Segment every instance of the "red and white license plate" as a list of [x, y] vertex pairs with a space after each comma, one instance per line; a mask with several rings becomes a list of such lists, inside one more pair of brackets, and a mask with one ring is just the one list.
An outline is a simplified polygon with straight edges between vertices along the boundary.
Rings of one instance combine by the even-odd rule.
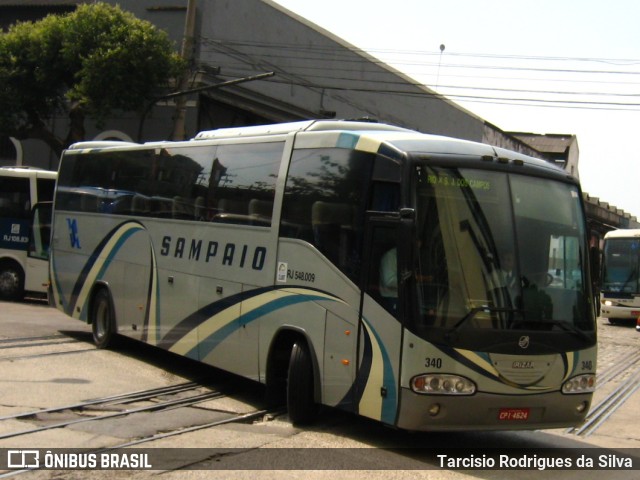
[[530, 408], [502, 408], [499, 410], [498, 421], [527, 421], [529, 418]]

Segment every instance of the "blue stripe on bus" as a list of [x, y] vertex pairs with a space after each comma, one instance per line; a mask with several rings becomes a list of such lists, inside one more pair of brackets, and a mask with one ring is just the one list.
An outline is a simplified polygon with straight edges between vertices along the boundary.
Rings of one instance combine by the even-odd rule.
[[[438, 349], [456, 362], [470, 369], [484, 377], [494, 381], [499, 381], [504, 383], [504, 379], [490, 371], [461, 354], [454, 348], [441, 345], [434, 345], [434, 347]], [[482, 352], [473, 352], [488, 362], [491, 363], [489, 358]]]
[[203, 323], [210, 318], [231, 307], [242, 302], [244, 300], [264, 293], [273, 289], [273, 287], [265, 287], [245, 292], [235, 294], [207, 305], [194, 312], [180, 321], [158, 342], [157, 346], [168, 350], [182, 338], [187, 333], [191, 331]]
[[[276, 311], [293, 305], [310, 301], [321, 300], [327, 300], [326, 296], [303, 294], [297, 294], [280, 298], [270, 301], [246, 314], [242, 314], [238, 318], [214, 332], [203, 340], [186, 355], [193, 358], [194, 352], [200, 349], [200, 358], [206, 357], [216, 346], [230, 335], [240, 328], [241, 325], [246, 325], [259, 319]], [[207, 347], [202, 349], [203, 345]]]
[[336, 145], [339, 148], [354, 149], [358, 142], [360, 137], [360, 135], [348, 132], [350, 133], [341, 133], [338, 138]]
[[[249, 299], [271, 291], [293, 288], [290, 286], [269, 286], [255, 289], [233, 295], [207, 305], [188, 316], [179, 322], [161, 339], [157, 346], [168, 350], [180, 340], [185, 335], [214, 316], [231, 307]], [[315, 291], [323, 295], [301, 294], [297, 293], [285, 298], [273, 300], [260, 307], [246, 314], [241, 315], [240, 319], [244, 319], [245, 324], [278, 309], [291, 305], [305, 301], [322, 300], [333, 299], [338, 302], [340, 298], [318, 289], [306, 288], [304, 290]], [[301, 296], [300, 300], [290, 300]], [[281, 300], [283, 304], [277, 304]], [[265, 308], [270, 305], [272, 308]]]
[[[151, 245], [150, 258], [150, 264], [148, 285], [147, 298], [146, 302], [141, 341], [148, 342], [148, 335], [149, 325], [151, 320], [157, 321], [159, 319], [151, 319], [150, 316], [152, 302], [156, 302], [158, 298], [157, 294], [154, 290], [157, 286], [156, 276], [157, 270], [156, 266], [155, 253], [153, 249], [153, 245]], [[156, 306], [156, 316], [159, 312], [159, 310]], [[158, 332], [159, 328], [156, 328], [156, 332]], [[157, 343], [157, 337], [154, 343]]]
[[[383, 364], [383, 386], [386, 390], [386, 394], [382, 400], [381, 421], [391, 424], [395, 422], [397, 406], [397, 388], [396, 379], [392, 367], [390, 358], [382, 340], [373, 326], [365, 319], [363, 319], [369, 327], [381, 352]], [[366, 334], [368, 335], [367, 329], [364, 329]]]
[[386, 143], [382, 142], [378, 149], [378, 154], [393, 159], [400, 160], [403, 158], [403, 154], [401, 151]]
[[[526, 389], [531, 388], [539, 391], [536, 387], [528, 384], [519, 384], [505, 378], [497, 372], [493, 373], [467, 357], [458, 352], [455, 348], [434, 344], [435, 347], [458, 363], [470, 369], [484, 377], [489, 379], [495, 381], [514, 387]], [[564, 371], [565, 378], [570, 373], [571, 369], [566, 353], [558, 352], [562, 360], [565, 372]], [[484, 359], [487, 363], [491, 364], [490, 354], [483, 352], [474, 352], [474, 354]]]
[[354, 382], [355, 392], [349, 391], [346, 395], [355, 394], [354, 403], [358, 406], [362, 398], [363, 394], [365, 390], [366, 384], [370, 374], [372, 365], [373, 352], [371, 339], [365, 329], [363, 327], [364, 334], [362, 337], [363, 343], [362, 360], [357, 372], [356, 381]]
[[79, 295], [88, 277], [109, 241], [121, 228], [129, 224], [133, 224], [138, 228], [125, 232], [124, 238], [120, 238], [113, 249], [109, 253], [108, 257], [96, 278], [100, 278], [104, 273], [108, 267], [112, 259], [123, 244], [125, 240], [129, 238], [134, 233], [144, 230], [144, 226], [139, 222], [135, 221], [127, 221], [118, 225], [111, 230], [96, 247], [85, 264], [72, 290], [69, 302], [67, 314], [72, 315], [78, 301]]

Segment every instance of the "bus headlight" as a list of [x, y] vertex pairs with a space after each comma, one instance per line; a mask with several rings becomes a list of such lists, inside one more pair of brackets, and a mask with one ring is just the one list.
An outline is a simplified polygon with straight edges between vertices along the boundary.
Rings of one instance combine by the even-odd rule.
[[457, 375], [445, 374], [425, 374], [414, 377], [411, 381], [411, 388], [414, 392], [422, 394], [455, 395], [473, 395], [476, 391], [476, 387], [475, 383], [468, 379]]
[[585, 374], [583, 375], [579, 375], [568, 380], [562, 386], [562, 393], [567, 394], [577, 394], [590, 393], [595, 390], [595, 374]]

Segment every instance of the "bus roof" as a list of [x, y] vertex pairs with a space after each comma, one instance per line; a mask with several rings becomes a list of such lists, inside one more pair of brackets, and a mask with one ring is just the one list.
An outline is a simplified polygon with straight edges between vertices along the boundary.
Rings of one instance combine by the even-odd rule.
[[200, 132], [193, 140], [199, 140], [240, 137], [247, 136], [260, 136], [284, 134], [288, 133], [304, 131], [327, 131], [331, 130], [352, 131], [397, 131], [412, 132], [410, 130], [390, 125], [368, 121], [330, 120], [310, 120], [305, 121], [245, 127], [222, 128], [214, 130]]
[[69, 147], [69, 150], [98, 150], [116, 148], [162, 148], [173, 145], [186, 145], [193, 142], [240, 138], [244, 139], [273, 137], [297, 133], [296, 148], [340, 147], [375, 152], [381, 147], [388, 152], [394, 150], [401, 155], [464, 155], [480, 157], [488, 161], [533, 166], [561, 176], [572, 177], [560, 168], [543, 160], [502, 148], [477, 142], [436, 135], [422, 133], [412, 130], [386, 124], [367, 121], [335, 120], [308, 120], [296, 122], [220, 129], [200, 132], [192, 141], [180, 142], [155, 141], [142, 144], [128, 142], [100, 141], [79, 142]]
[[640, 229], [616, 229], [618, 230], [613, 230], [606, 233], [604, 239], [612, 238], [625, 238], [640, 237]]
[[[374, 151], [383, 143], [393, 147], [400, 152], [415, 154], [445, 155], [449, 154], [478, 156], [504, 163], [528, 164], [569, 176], [562, 169], [543, 160], [518, 153], [510, 150], [481, 143], [449, 137], [422, 133], [412, 130], [386, 124], [367, 121], [335, 120], [309, 120], [297, 122], [246, 127], [228, 128], [200, 132], [193, 140], [206, 140], [247, 137], [278, 135], [290, 133], [328, 133], [323, 146], [342, 146], [349, 145], [361, 151], [362, 145], [366, 145], [365, 150]], [[297, 142], [297, 148], [304, 148], [303, 144]], [[333, 136], [328, 132], [336, 132]], [[330, 145], [332, 138], [335, 143]]]

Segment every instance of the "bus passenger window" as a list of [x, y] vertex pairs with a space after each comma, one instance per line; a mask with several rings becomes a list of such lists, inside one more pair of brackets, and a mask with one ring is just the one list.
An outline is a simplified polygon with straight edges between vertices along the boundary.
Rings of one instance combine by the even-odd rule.
[[218, 147], [216, 153], [217, 168], [221, 172], [214, 190], [214, 196], [217, 203], [217, 211], [212, 220], [217, 222], [270, 227], [275, 193], [275, 186], [284, 146], [283, 142], [268, 142], [256, 144], [224, 145]]
[[0, 178], [0, 212], [3, 217], [22, 218], [29, 218], [31, 205], [30, 200], [29, 178], [13, 178], [8, 176]]
[[353, 280], [359, 281], [361, 270], [361, 245], [363, 238], [364, 218], [373, 162], [375, 154], [356, 151], [344, 148], [294, 149], [285, 188], [279, 234], [283, 237], [294, 238], [306, 241], [313, 245], [332, 263]]
[[353, 228], [354, 208], [346, 204], [322, 202], [318, 201], [313, 204], [312, 209], [312, 223], [314, 238], [314, 243], [320, 251], [336, 264], [341, 265], [346, 263], [347, 256], [352, 246], [353, 240]]

